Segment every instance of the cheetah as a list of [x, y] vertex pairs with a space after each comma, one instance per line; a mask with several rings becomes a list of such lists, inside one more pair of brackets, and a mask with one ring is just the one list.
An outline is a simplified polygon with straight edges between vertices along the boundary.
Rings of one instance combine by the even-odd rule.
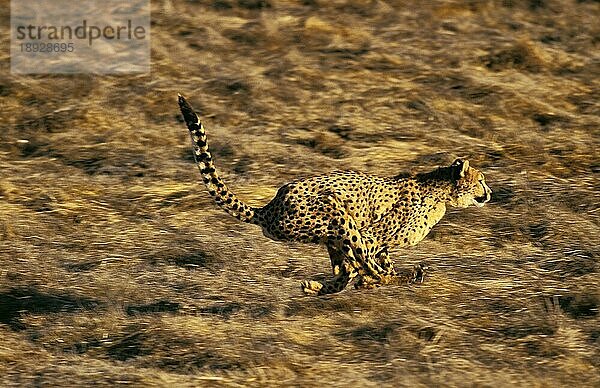
[[[274, 198], [263, 207], [252, 207], [241, 201], [226, 185], [216, 171], [212, 155], [209, 151], [205, 130], [197, 115], [183, 96], [179, 95], [179, 107], [191, 136], [195, 160], [208, 191], [218, 205], [239, 220], [260, 226], [265, 236], [277, 241], [294, 241], [325, 245], [328, 251], [332, 267], [332, 277], [325, 281], [304, 280], [300, 286], [307, 295], [324, 295], [340, 292], [353, 280], [356, 288], [372, 288], [397, 282], [401, 279], [389, 255], [390, 248], [411, 246], [420, 242], [443, 217], [447, 206], [465, 208], [473, 205], [481, 207], [490, 200], [492, 191], [486, 184], [483, 173], [469, 166], [469, 161], [457, 159], [450, 166], [438, 168], [430, 172], [408, 176], [382, 177], [351, 171], [337, 171], [327, 174], [297, 180], [280, 187]], [[423, 268], [418, 266], [409, 280], [422, 280]]]

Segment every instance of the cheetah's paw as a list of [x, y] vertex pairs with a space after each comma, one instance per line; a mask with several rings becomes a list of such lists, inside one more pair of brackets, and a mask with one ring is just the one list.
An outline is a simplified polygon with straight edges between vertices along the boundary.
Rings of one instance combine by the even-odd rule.
[[301, 283], [302, 291], [307, 295], [319, 295], [319, 293], [323, 287], [323, 284], [319, 282], [310, 280], [306, 280]]
[[422, 262], [414, 266], [412, 274], [409, 283], [423, 283], [425, 279], [425, 275], [427, 270], [429, 270], [429, 266]]

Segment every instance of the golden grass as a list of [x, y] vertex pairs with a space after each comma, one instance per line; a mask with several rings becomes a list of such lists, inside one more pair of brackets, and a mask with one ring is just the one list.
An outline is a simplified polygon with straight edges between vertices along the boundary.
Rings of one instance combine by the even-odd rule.
[[[138, 386], [341, 386], [600, 386], [599, 179], [600, 130], [597, 1], [377, 1], [173, 0], [153, 3], [152, 74], [140, 76], [11, 76], [7, 60], [1, 62], [0, 87], [0, 299], [0, 385], [78, 386], [130, 384]], [[432, 268], [425, 284], [364, 291], [347, 290], [332, 297], [313, 298], [301, 296], [300, 280], [330, 273], [324, 248], [268, 241], [254, 226], [239, 224], [216, 207], [202, 188], [176, 104], [176, 92], [184, 93], [203, 115], [218, 168], [231, 188], [251, 205], [265, 204], [280, 185], [295, 178], [346, 167], [382, 175], [423, 171], [463, 156], [484, 171], [495, 196], [486, 208], [451, 211], [426, 240], [412, 250], [392, 252], [402, 269], [424, 260]]]

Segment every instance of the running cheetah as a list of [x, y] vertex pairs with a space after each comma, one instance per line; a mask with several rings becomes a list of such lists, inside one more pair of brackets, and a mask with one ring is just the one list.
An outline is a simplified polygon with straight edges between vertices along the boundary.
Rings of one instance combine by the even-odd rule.
[[[326, 245], [333, 270], [333, 277], [326, 282], [302, 281], [302, 290], [309, 295], [322, 295], [340, 292], [354, 279], [356, 288], [371, 288], [396, 282], [400, 279], [388, 254], [389, 248], [395, 246], [405, 247], [417, 244], [445, 214], [446, 205], [463, 208], [473, 205], [480, 207], [491, 199], [491, 190], [486, 184], [482, 172], [470, 167], [468, 161], [458, 159], [449, 166], [438, 168], [430, 172], [408, 177], [384, 178], [352, 171], [337, 171], [330, 174], [298, 180], [282, 186], [272, 200], [262, 208], [251, 207], [238, 199], [227, 187], [216, 171], [208, 145], [205, 130], [194, 110], [180, 94], [179, 105], [191, 136], [195, 159], [207, 189], [217, 204], [227, 212], [241, 221], [259, 225], [265, 236], [277, 241], [296, 241]], [[423, 278], [422, 267], [416, 267], [414, 278]]]

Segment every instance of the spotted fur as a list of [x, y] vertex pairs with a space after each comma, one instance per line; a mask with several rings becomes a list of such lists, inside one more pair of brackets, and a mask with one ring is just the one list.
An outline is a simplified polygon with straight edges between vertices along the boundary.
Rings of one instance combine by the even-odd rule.
[[[353, 171], [340, 171], [295, 181], [281, 187], [274, 198], [263, 207], [254, 208], [240, 201], [227, 187], [217, 173], [209, 150], [205, 131], [197, 115], [183, 97], [179, 95], [179, 105], [192, 139], [195, 159], [204, 182], [217, 204], [230, 214], [243, 221], [259, 225], [265, 236], [275, 240], [322, 244], [327, 247], [333, 269], [333, 278], [325, 282], [305, 281], [301, 285], [305, 293], [319, 295], [339, 292], [356, 277], [356, 288], [370, 288], [399, 281], [388, 252], [391, 247], [402, 247], [414, 245], [421, 241], [445, 214], [446, 205], [457, 207], [482, 206], [490, 200], [491, 192], [481, 172], [469, 166], [469, 162], [458, 159], [450, 166], [438, 168], [431, 172], [413, 176], [385, 178]], [[414, 276], [422, 277], [422, 268], [417, 268]]]

